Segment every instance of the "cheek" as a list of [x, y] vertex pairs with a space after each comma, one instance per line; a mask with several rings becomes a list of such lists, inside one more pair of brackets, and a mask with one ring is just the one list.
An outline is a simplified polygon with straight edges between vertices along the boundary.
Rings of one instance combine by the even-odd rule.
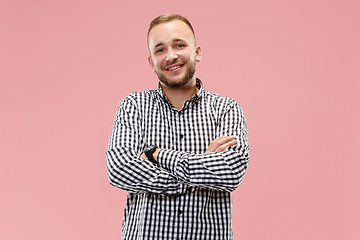
[[153, 60], [153, 64], [154, 68], [160, 68], [161, 66], [161, 58], [159, 57], [154, 57]]
[[195, 51], [196, 50], [188, 52], [186, 56], [187, 56], [188, 59], [190, 59], [190, 61], [195, 61], [197, 56], [197, 55]]

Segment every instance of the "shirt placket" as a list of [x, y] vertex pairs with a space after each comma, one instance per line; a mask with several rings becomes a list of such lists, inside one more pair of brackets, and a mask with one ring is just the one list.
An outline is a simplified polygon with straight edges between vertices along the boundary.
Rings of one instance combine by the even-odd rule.
[[[181, 111], [178, 111], [176, 115], [177, 123], [177, 148], [178, 146], [179, 150], [183, 150], [187, 148], [185, 146], [186, 144], [186, 137], [187, 139], [186, 132], [186, 114], [188, 110], [188, 102], [185, 102], [184, 107]], [[177, 222], [179, 226], [180, 230], [181, 229], [183, 228], [182, 223], [182, 219], [184, 219], [184, 216], [185, 212], [183, 208], [184, 204], [183, 205], [184, 197], [180, 196], [176, 199], [177, 213]], [[179, 235], [177, 239], [181, 239], [181, 235], [180, 237]]]

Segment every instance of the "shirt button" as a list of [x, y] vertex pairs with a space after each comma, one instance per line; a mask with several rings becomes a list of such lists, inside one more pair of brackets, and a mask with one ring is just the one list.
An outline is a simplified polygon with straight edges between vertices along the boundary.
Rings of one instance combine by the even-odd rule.
[[180, 134], [180, 139], [181, 139], [185, 136], [183, 134]]
[[182, 215], [183, 211], [181, 210], [178, 211], [179, 215]]

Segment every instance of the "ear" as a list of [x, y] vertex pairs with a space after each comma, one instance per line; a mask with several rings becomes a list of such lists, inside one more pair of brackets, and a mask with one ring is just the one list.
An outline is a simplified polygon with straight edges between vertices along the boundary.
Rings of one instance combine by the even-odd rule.
[[196, 47], [196, 62], [200, 62], [201, 60], [201, 55], [202, 57], [201, 52], [201, 48], [198, 44]]
[[149, 64], [153, 71], [154, 72], [155, 72], [154, 67], [153, 60], [152, 62], [151, 54], [148, 58], [148, 60]]

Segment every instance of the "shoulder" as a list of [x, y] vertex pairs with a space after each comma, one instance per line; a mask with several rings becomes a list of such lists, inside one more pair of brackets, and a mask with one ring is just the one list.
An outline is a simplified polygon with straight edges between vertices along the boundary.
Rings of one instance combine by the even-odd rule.
[[239, 103], [232, 98], [225, 96], [220, 96], [219, 94], [210, 92], [206, 90], [204, 90], [204, 97], [206, 102], [211, 105], [214, 109], [218, 109], [219, 111], [220, 112], [227, 111], [235, 107], [236, 108], [240, 108], [241, 111], [241, 108], [239, 104]]
[[127, 96], [120, 102], [119, 106], [130, 106], [137, 107], [145, 105], [145, 104], [150, 102], [156, 98], [156, 90], [145, 90], [147, 91], [137, 92], [132, 92]]
[[128, 118], [130, 115], [132, 118], [136, 118], [140, 116], [148, 108], [150, 108], [151, 103], [155, 101], [156, 95], [156, 90], [145, 90], [147, 91], [137, 92], [132, 92], [127, 96], [123, 99], [122, 99], [117, 108], [117, 117], [120, 118]]

